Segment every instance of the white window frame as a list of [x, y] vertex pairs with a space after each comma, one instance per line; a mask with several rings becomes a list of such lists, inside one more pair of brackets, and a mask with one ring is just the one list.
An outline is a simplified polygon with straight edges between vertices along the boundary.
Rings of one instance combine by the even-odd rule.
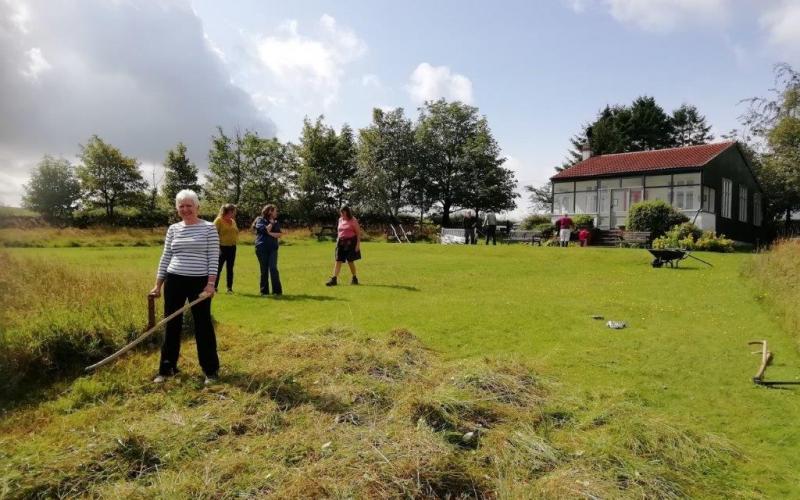
[[732, 191], [733, 183], [730, 179], [722, 178], [722, 188], [721, 211], [721, 216], [729, 219], [731, 218], [732, 198]]
[[715, 189], [711, 187], [707, 186], [703, 186], [702, 197], [702, 210], [711, 213], [715, 213]]
[[748, 190], [746, 186], [739, 185], [739, 221], [743, 222], [747, 222], [748, 218]]

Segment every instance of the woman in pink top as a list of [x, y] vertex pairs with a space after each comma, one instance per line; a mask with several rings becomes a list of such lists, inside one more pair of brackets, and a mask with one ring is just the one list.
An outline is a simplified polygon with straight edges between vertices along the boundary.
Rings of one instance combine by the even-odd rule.
[[337, 243], [335, 253], [335, 263], [333, 276], [326, 282], [326, 286], [336, 286], [342, 263], [347, 262], [352, 274], [351, 284], [355, 286], [359, 284], [356, 274], [356, 269], [354, 261], [361, 259], [360, 248], [360, 227], [357, 220], [353, 216], [349, 206], [343, 206], [340, 211], [340, 218], [338, 222], [338, 230]]

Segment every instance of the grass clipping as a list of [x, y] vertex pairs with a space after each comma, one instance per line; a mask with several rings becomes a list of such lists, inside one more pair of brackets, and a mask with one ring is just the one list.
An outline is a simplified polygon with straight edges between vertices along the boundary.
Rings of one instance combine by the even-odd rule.
[[164, 387], [142, 384], [143, 360], [136, 357], [109, 370], [79, 379], [61, 398], [6, 420], [0, 427], [0, 463], [0, 490], [27, 497], [96, 496], [106, 497], [137, 496], [258, 497], [271, 494], [283, 498], [341, 497], [366, 498], [462, 498], [559, 497], [672, 498], [709, 494], [724, 496], [728, 489], [724, 472], [737, 453], [721, 439], [697, 434], [647, 416], [641, 407], [607, 405], [601, 401], [567, 401], [556, 398], [554, 389], [523, 364], [506, 361], [446, 362], [427, 350], [407, 331], [395, 331], [381, 339], [370, 339], [345, 331], [329, 330], [284, 338], [271, 345], [243, 339], [222, 348], [225, 359], [235, 360], [216, 387], [204, 389], [196, 378], [183, 372]]

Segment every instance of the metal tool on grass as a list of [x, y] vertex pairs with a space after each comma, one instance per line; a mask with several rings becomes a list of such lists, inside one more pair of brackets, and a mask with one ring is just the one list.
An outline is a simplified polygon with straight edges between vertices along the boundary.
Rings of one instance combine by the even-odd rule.
[[747, 344], [750, 345], [761, 345], [761, 349], [757, 351], [752, 352], [752, 354], [761, 354], [761, 361], [757, 373], [752, 379], [756, 385], [770, 386], [785, 385], [800, 385], [800, 381], [768, 381], [764, 380], [766, 370], [768, 365], [772, 362], [773, 356], [771, 352], [768, 349], [766, 340], [761, 340], [759, 341], [752, 341]]
[[201, 294], [198, 298], [183, 306], [183, 307], [167, 316], [157, 323], [153, 325], [155, 312], [154, 303], [154, 298], [152, 295], [148, 296], [149, 300], [149, 305], [148, 310], [149, 316], [148, 329], [137, 338], [113, 354], [96, 363], [85, 368], [85, 371], [90, 372], [113, 361], [132, 349], [137, 345], [141, 343], [157, 331], [160, 327], [179, 315], [181, 315], [195, 305], [211, 297], [209, 294]]

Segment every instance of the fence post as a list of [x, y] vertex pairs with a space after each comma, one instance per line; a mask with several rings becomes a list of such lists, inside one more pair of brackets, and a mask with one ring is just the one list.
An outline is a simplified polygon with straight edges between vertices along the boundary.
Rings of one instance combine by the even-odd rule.
[[156, 297], [152, 295], [148, 294], [148, 318], [147, 329], [151, 328], [156, 325], [155, 314], [155, 301]]

